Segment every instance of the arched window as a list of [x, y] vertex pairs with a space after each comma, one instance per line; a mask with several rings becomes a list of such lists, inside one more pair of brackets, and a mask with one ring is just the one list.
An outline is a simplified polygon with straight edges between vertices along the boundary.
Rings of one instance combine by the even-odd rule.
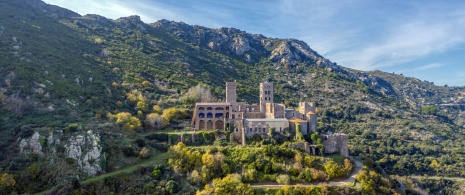
[[223, 113], [216, 113], [215, 116], [215, 118], [223, 118]]
[[211, 113], [207, 113], [207, 118], [213, 118], [213, 114]]
[[212, 110], [212, 107], [207, 107], [207, 110]]
[[205, 114], [203, 113], [199, 113], [199, 118], [204, 118], [205, 116]]
[[201, 110], [205, 110], [205, 108], [204, 107], [200, 107], [197, 109]]
[[238, 128], [237, 129], [236, 127], [235, 132], [238, 132]]
[[224, 110], [224, 108], [222, 107], [216, 107], [215, 110]]

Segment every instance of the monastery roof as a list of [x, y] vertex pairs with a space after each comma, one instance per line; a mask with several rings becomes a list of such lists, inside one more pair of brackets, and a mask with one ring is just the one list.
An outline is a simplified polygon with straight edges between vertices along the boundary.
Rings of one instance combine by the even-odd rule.
[[195, 104], [197, 105], [195, 106], [226, 106], [230, 105], [230, 103], [224, 102], [200, 102]]
[[288, 119], [284, 118], [274, 118], [276, 119], [268, 118], [247, 118], [244, 120], [251, 122], [288, 122]]
[[308, 122], [297, 117], [293, 117], [289, 119], [287, 119], [291, 122], [298, 122], [299, 123], [304, 122]]
[[306, 113], [310, 115], [315, 114], [313, 111], [308, 111], [310, 112]]

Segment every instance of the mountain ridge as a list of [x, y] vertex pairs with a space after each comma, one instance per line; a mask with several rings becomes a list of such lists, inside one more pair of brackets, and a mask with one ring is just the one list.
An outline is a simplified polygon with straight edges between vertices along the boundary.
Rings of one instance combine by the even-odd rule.
[[[117, 151], [108, 156], [108, 171], [130, 164], [131, 160], [125, 159], [124, 164], [118, 164], [120, 149], [112, 146], [117, 145], [126, 146], [128, 137], [153, 131], [146, 120], [149, 115], [155, 113], [156, 106], [162, 109], [178, 108], [186, 111], [181, 119], [172, 121], [173, 127], [183, 123], [193, 106], [191, 92], [197, 89], [211, 93], [212, 100], [222, 101], [225, 93], [224, 82], [237, 80], [238, 101], [258, 102], [258, 84], [265, 81], [274, 82], [275, 103], [284, 103], [288, 108], [296, 108], [299, 101], [315, 102], [318, 107], [318, 128], [321, 133], [332, 132], [343, 132], [349, 134], [351, 155], [363, 158], [371, 158], [390, 174], [435, 173], [429, 166], [433, 158], [443, 162], [444, 174], [455, 176], [464, 176], [460, 168], [465, 157], [461, 150], [465, 129], [465, 88], [439, 86], [417, 79], [380, 71], [360, 71], [338, 65], [320, 55], [304, 42], [294, 39], [269, 38], [259, 34], [250, 34], [235, 28], [221, 28], [215, 29], [166, 20], [162, 20], [149, 24], [142, 22], [139, 16], [124, 17], [113, 20], [95, 14], [81, 15], [66, 9], [48, 5], [38, 0], [18, 0], [14, 1], [0, 1], [0, 6], [5, 14], [0, 15], [0, 88], [0, 171], [9, 170], [18, 175], [34, 162], [44, 164], [43, 169], [56, 173], [46, 168], [47, 159], [19, 152], [22, 140], [36, 147], [52, 133], [53, 140], [60, 139], [63, 143], [52, 146], [51, 142], [43, 141], [42, 155], [66, 164], [66, 154], [58, 152], [81, 136], [101, 136], [99, 146], [104, 151]], [[128, 134], [110, 117], [122, 113], [127, 113], [139, 120], [141, 127], [133, 134]], [[91, 176], [80, 174], [80, 179]], [[100, 166], [95, 160], [92, 166]], [[411, 163], [411, 158], [420, 164]]]

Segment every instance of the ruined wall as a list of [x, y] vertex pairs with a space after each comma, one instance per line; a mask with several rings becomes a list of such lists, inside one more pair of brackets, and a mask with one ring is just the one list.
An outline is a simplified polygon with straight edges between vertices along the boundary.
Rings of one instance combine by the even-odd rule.
[[347, 157], [349, 156], [348, 149], [348, 136], [345, 134], [340, 133], [337, 133], [333, 134], [324, 134], [320, 135], [323, 140], [323, 142], [325, 153], [339, 153], [344, 156]]

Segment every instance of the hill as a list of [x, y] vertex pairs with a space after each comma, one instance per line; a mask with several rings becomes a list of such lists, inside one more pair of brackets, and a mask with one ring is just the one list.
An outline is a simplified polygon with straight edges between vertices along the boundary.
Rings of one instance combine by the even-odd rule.
[[[464, 145], [465, 117], [465, 87], [437, 86], [430, 82], [379, 71], [360, 71], [343, 67], [326, 59], [301, 40], [271, 38], [231, 28], [214, 29], [165, 20], [149, 24], [143, 23], [137, 15], [112, 20], [98, 15], [80, 15], [69, 10], [46, 4], [39, 0], [21, 0], [9, 1], [1, 0], [0, 5], [2, 12], [0, 19], [0, 120], [0, 172], [13, 172], [21, 175], [21, 171], [35, 163], [52, 172], [47, 178], [66, 178], [46, 167], [47, 162], [60, 162], [56, 166], [69, 166], [69, 174], [88, 177], [103, 171], [111, 171], [135, 163], [137, 159], [120, 160], [125, 146], [146, 134], [154, 131], [146, 120], [151, 113], [163, 113], [152, 108], [155, 104], [165, 110], [174, 107], [185, 110], [176, 114], [180, 117], [169, 121], [175, 126], [189, 119], [189, 110], [192, 106], [191, 96], [193, 91], [200, 88], [211, 92], [211, 99], [221, 100], [224, 96], [224, 82], [238, 80], [238, 101], [258, 102], [258, 83], [265, 81], [273, 82], [275, 87], [275, 102], [281, 102], [295, 108], [298, 101], [313, 101], [317, 103], [319, 120], [318, 128], [320, 132], [342, 132], [350, 134], [350, 154], [364, 159], [370, 158], [389, 174], [465, 176], [462, 170], [465, 154], [461, 149]], [[135, 132], [127, 134], [125, 126], [111, 119], [123, 112], [135, 117]], [[430, 165], [433, 160], [440, 162], [441, 170], [434, 169]], [[28, 186], [31, 193], [48, 187]], [[88, 142], [79, 142], [81, 135], [98, 145], [94, 146]], [[71, 149], [77, 145], [84, 151], [78, 155]], [[93, 149], [97, 150], [94, 162], [88, 159], [94, 155]], [[75, 174], [80, 169], [86, 169], [85, 173]], [[74, 161], [78, 164], [81, 168], [73, 166]]]

